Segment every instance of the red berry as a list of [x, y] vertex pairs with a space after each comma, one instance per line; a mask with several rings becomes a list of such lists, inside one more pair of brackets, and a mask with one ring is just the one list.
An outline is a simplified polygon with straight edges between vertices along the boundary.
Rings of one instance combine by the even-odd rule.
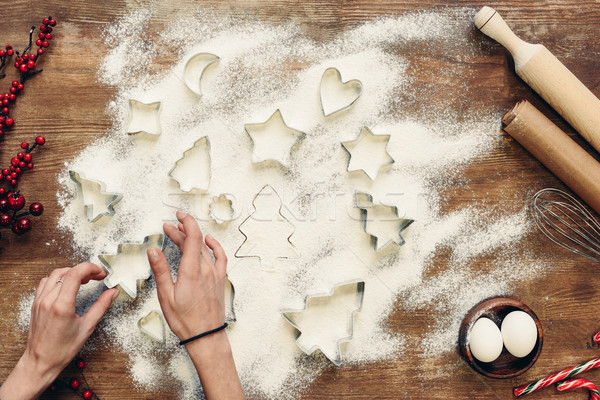
[[6, 55], [6, 51], [4, 50], [0, 50], [0, 57], [4, 57]]
[[18, 221], [14, 221], [11, 226], [11, 230], [16, 234], [20, 234], [23, 232], [20, 232], [19, 227]]
[[36, 65], [34, 61], [30, 60], [27, 63], [27, 68], [30, 69], [34, 69]]
[[19, 174], [23, 171], [22, 170], [21, 167], [17, 167], [15, 170], [16, 173]]
[[24, 54], [20, 57], [25, 61], [28, 60], [29, 56], [28, 54]]
[[14, 119], [12, 118], [6, 118], [6, 121], [5, 119], [6, 126], [10, 126], [9, 127], [13, 125], [14, 123]]
[[41, 39], [37, 39], [35, 43], [36, 43], [37, 46], [41, 46], [42, 45], [42, 41]]
[[45, 34], [41, 32], [38, 34], [39, 39], [45, 39]]
[[11, 49], [13, 48], [7, 50], [7, 54], [8, 56], [12, 56], [14, 53], [15, 52]]
[[4, 188], [0, 188], [0, 196], [4, 196], [5, 194], [5, 190]]
[[78, 379], [74, 378], [70, 381], [70, 384], [71, 388], [76, 389], [78, 389], [80, 386], [80, 381]]
[[45, 139], [43, 136], [39, 136], [37, 137], [36, 138], [36, 143], [41, 146], [42, 145], [44, 145], [46, 140]]
[[32, 155], [30, 153], [26, 153], [25, 155], [24, 153], [23, 160], [26, 162], [30, 162], [32, 159]]
[[22, 83], [19, 83], [17, 87], [17, 89], [20, 90], [18, 91], [23, 90], [24, 86]]
[[15, 179], [11, 179], [10, 183], [12, 186], [16, 186], [17, 184], [17, 180]]
[[10, 174], [6, 176], [5, 177], [6, 181], [10, 182], [12, 178], [11, 178]]
[[8, 209], [8, 199], [4, 198], [3, 198], [1, 199], [0, 200], [0, 211], [4, 211]]
[[56, 26], [56, 22], [57, 23], [55, 19], [50, 19], [49, 24], [52, 26]]
[[32, 169], [34, 166], [34, 164], [30, 162], [30, 163], [27, 164], [27, 168], [30, 169]]
[[24, 168], [26, 165], [27, 164], [23, 161], [21, 161], [20, 160], [19, 165], [20, 168]]
[[11, 87], [9, 91], [10, 91], [11, 94], [15, 94], [17, 92], [17, 88], [15, 87]]
[[21, 218], [17, 220], [18, 224], [19, 232], [24, 233], [28, 231], [31, 229], [31, 221], [27, 218]]
[[82, 394], [83, 399], [90, 400], [88, 399], [92, 399], [92, 392], [89, 390], [87, 390], [82, 393]]
[[17, 157], [13, 157], [11, 160], [11, 164], [16, 167], [19, 163], [19, 159]]
[[51, 33], [47, 33], [45, 38], [47, 39], [45, 40], [50, 40], [52, 39], [52, 35]]
[[45, 25], [49, 25], [50, 21], [48, 18], [44, 18], [42, 21], [42, 24]]
[[28, 68], [27, 64], [21, 64], [19, 68], [20, 72], [24, 73], [28, 72]]
[[19, 159], [23, 159], [24, 155], [22, 152], [18, 152], [20, 153], [17, 153], [17, 158]]
[[19, 175], [15, 172], [17, 171], [11, 173], [11, 178], [16, 179], [18, 176]]
[[43, 53], [43, 49], [39, 48], [37, 51], [37, 53], [38, 55], [42, 55]]
[[0, 131], [0, 136], [2, 136], [4, 132], [1, 130]]
[[4, 226], [6, 227], [10, 226], [12, 222], [12, 218], [9, 214], [5, 213], [1, 213], [3, 214], [0, 214], [0, 226]]
[[49, 42], [45, 40], [42, 42], [42, 47], [47, 48], [49, 46]]
[[15, 61], [16, 63], [21, 64], [22, 64], [24, 60], [23, 59], [22, 57], [17, 57]]
[[[85, 368], [86, 364], [84, 360], [82, 359], [78, 359], [77, 362], [77, 367], [82, 370]], [[42, 205], [40, 203], [36, 203], [38, 204]], [[42, 209], [43, 211], [43, 206]]]
[[46, 30], [46, 32], [52, 32], [52, 28], [51, 27], [47, 27]]
[[2, 123], [2, 125], [5, 121], [5, 117], [1, 116], [0, 117], [0, 123]]
[[11, 165], [10, 167], [10, 171], [13, 172], [15, 171], [15, 167]]
[[25, 203], [25, 199], [23, 195], [22, 195], [18, 192], [14, 193], [9, 193], [8, 198], [8, 205], [10, 209], [14, 211], [18, 211], [20, 210], [24, 207]]
[[7, 115], [9, 114], [9, 109], [8, 107], [4, 107], [3, 109], [2, 107], [2, 114]]
[[10, 175], [10, 173], [9, 169], [3, 169], [2, 172], [3, 175]]
[[21, 143], [21, 148], [23, 149], [27, 149], [28, 145], [28, 143], [24, 142]]
[[9, 99], [11, 102], [15, 101], [16, 97], [16, 95], [11, 93], [10, 95], [9, 93]]
[[45, 25], [41, 25], [43, 26], [39, 26], [41, 27], [39, 28], [41, 32], [46, 32], [47, 28]]
[[2, 105], [7, 106], [11, 103], [10, 102], [8, 98], [4, 98], [2, 101]]

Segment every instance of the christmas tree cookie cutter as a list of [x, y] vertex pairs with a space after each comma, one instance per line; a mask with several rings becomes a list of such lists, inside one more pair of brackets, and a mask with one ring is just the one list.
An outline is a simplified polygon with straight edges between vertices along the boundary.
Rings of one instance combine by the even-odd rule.
[[209, 217], [219, 225], [228, 223], [234, 219], [235, 215], [235, 210], [233, 206], [233, 199], [231, 195], [226, 194], [222, 194], [218, 196], [214, 196], [208, 206], [209, 210]]
[[69, 176], [76, 186], [76, 191], [79, 201], [83, 204], [88, 222], [95, 222], [104, 216], [111, 216], [115, 214], [114, 206], [121, 200], [123, 196], [117, 193], [106, 192], [106, 186], [104, 182], [86, 179], [82, 173], [74, 170], [69, 170]]
[[[361, 218], [365, 232], [370, 235], [375, 250], [379, 252], [392, 243], [396, 243], [399, 247], [405, 244], [405, 240], [401, 233], [410, 226], [415, 220], [409, 219], [399, 217], [399, 212], [398, 207], [374, 203], [372, 195], [358, 191], [355, 193], [356, 205], [361, 211]], [[377, 232], [378, 228], [374, 226], [377, 222], [386, 224], [388, 228]], [[380, 218], [376, 221], [374, 217]], [[369, 214], [376, 214], [370, 217]], [[390, 224], [393, 228], [389, 228]]]
[[[281, 111], [277, 109], [266, 122], [261, 123], [245, 124], [245, 131], [253, 142], [252, 163], [260, 163], [268, 161], [273, 161], [277, 162], [286, 168], [289, 168], [293, 151], [296, 146], [307, 137], [305, 133], [290, 127], [284, 121]], [[272, 144], [277, 140], [281, 141], [278, 146]]]
[[[265, 185], [252, 200], [252, 206], [255, 210], [239, 225], [238, 229], [245, 239], [235, 253], [235, 258], [257, 258], [264, 269], [273, 271], [277, 260], [297, 259], [301, 256], [296, 246], [290, 241], [295, 231], [295, 226], [282, 214], [283, 201], [277, 192], [269, 185]], [[244, 231], [243, 226], [251, 223], [256, 224], [266, 223], [265, 222], [275, 223], [280, 229], [280, 231], [287, 231], [279, 235], [277, 230], [267, 229], [259, 229], [255, 228], [256, 231], [269, 232], [275, 236], [273, 240], [261, 238], [253, 243], [250, 242], [249, 237]], [[281, 254], [276, 255], [272, 254], [273, 249], [276, 253], [281, 250]], [[275, 209], [273, 213], [270, 209]], [[253, 217], [257, 213], [261, 214]]]
[[142, 333], [151, 339], [162, 344], [166, 343], [165, 342], [166, 336], [166, 328], [164, 318], [161, 311], [156, 310], [152, 310], [145, 316], [139, 319], [137, 325], [141, 333]]
[[[168, 176], [175, 181], [183, 192], [190, 192], [194, 189], [198, 189], [202, 191], [207, 191], [210, 184], [211, 174], [211, 158], [210, 153], [211, 147], [209, 137], [204, 136], [195, 141], [191, 148], [187, 149], [183, 154], [181, 158], [177, 160], [175, 164], [168, 173]], [[201, 163], [205, 165], [199, 166], [199, 171], [192, 174], [185, 174], [185, 169], [189, 170], [192, 163]]]
[[131, 135], [142, 133], [156, 136], [161, 134], [160, 114], [161, 108], [161, 102], [144, 103], [134, 99], [129, 99], [129, 110], [130, 112], [126, 132]]
[[151, 275], [152, 271], [147, 257], [146, 250], [151, 247], [163, 249], [165, 238], [164, 234], [153, 234], [145, 237], [142, 243], [136, 243], [126, 242], [118, 245], [116, 254], [101, 254], [98, 257], [107, 270], [108, 274], [104, 281], [105, 285], [109, 288], [120, 287], [132, 298], [137, 298], [138, 284], [148, 279]]
[[362, 94], [363, 88], [361, 81], [355, 79], [344, 82], [342, 80], [340, 71], [334, 67], [330, 67], [323, 72], [320, 87], [320, 92], [321, 106], [324, 116], [328, 116], [351, 107], [359, 98]]
[[[361, 170], [372, 180], [375, 180], [381, 168], [391, 165], [395, 162], [386, 150], [390, 139], [390, 135], [375, 135], [368, 127], [364, 126], [361, 130], [357, 139], [350, 141], [342, 142], [342, 145], [349, 155], [347, 170], [349, 172]], [[378, 154], [373, 151], [373, 147], [378, 147], [376, 151]], [[380, 156], [378, 161], [376, 156]]]
[[202, 97], [201, 85], [201, 81], [204, 74], [208, 67], [220, 61], [220, 58], [214, 54], [202, 52], [194, 55], [186, 62], [184, 69], [184, 82], [187, 88], [197, 95]]
[[[362, 310], [365, 287], [365, 282], [362, 280], [351, 280], [335, 284], [329, 292], [307, 295], [304, 300], [304, 306], [300, 309], [285, 309], [281, 310], [283, 318], [294, 327], [297, 333], [296, 340], [296, 344], [305, 354], [310, 355], [318, 349], [334, 364], [338, 367], [341, 363], [341, 344], [351, 341], [354, 335], [354, 316]], [[354, 305], [349, 305], [349, 312], [347, 320], [347, 324], [336, 324], [336, 328], [341, 330], [345, 328], [345, 332], [335, 332], [336, 338], [331, 338], [325, 341], [319, 338], [313, 338], [308, 330], [302, 326], [303, 322], [302, 316], [315, 302], [317, 307], [327, 307], [339, 289], [347, 289], [355, 293]], [[321, 325], [314, 329], [322, 331], [323, 326]]]

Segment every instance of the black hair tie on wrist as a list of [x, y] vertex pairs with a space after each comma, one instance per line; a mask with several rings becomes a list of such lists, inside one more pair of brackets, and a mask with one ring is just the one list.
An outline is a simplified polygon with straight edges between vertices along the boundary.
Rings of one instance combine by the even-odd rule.
[[178, 345], [184, 345], [188, 343], [201, 338], [218, 332], [226, 328], [229, 324], [225, 323], [223, 325], [217, 328], [200, 334], [185, 340], [181, 340]]

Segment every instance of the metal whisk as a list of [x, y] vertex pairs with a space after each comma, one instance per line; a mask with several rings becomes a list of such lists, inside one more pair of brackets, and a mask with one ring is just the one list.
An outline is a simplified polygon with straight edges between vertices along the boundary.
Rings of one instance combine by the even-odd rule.
[[591, 213], [577, 200], [572, 196], [558, 189], [548, 188], [535, 193], [531, 201], [531, 212], [538, 227], [551, 241], [575, 253], [600, 263], [600, 225]]

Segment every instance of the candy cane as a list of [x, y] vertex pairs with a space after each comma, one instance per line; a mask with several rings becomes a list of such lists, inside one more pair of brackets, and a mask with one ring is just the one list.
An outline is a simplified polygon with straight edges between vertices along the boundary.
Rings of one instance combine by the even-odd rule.
[[589, 390], [590, 394], [590, 400], [600, 400], [600, 393], [597, 388], [593, 383], [588, 380], [584, 379], [574, 379], [562, 382], [557, 385], [557, 391], [565, 391], [580, 388], [584, 388]]
[[600, 343], [600, 332], [596, 333], [593, 337], [593, 341], [596, 343]]

